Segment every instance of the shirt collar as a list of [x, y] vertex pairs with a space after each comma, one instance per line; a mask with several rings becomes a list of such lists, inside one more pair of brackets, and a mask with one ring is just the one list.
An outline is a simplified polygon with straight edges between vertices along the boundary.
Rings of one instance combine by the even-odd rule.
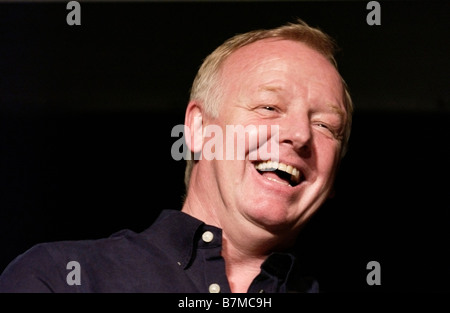
[[[184, 269], [188, 268], [195, 254], [196, 249], [221, 247], [222, 243], [222, 229], [209, 225], [181, 211], [175, 210], [163, 210], [150, 228], [145, 231], [149, 239], [152, 238], [152, 243], [158, 246], [168, 254], [170, 258], [176, 260], [178, 264]], [[265, 260], [261, 266], [261, 270], [270, 276], [275, 277], [284, 281], [295, 272], [296, 257], [291, 253], [286, 253], [274, 252]], [[207, 232], [212, 232], [212, 239], [206, 245], [203, 236]], [[167, 247], [173, 247], [173, 249], [167, 249]]]
[[[158, 239], [156, 243], [153, 239], [153, 244], [161, 246], [161, 248], [166, 250], [170, 257], [176, 260], [178, 264], [184, 268], [188, 267], [197, 247], [202, 247], [202, 236], [207, 230], [213, 234], [213, 242], [210, 242], [209, 247], [217, 246], [221, 246], [222, 242], [222, 230], [216, 227], [208, 225], [192, 216], [181, 211], [167, 209], [162, 211], [151, 227], [144, 232], [151, 238], [155, 238], [151, 233], [156, 233]], [[173, 247], [173, 249], [167, 249], [167, 247]]]
[[290, 272], [295, 261], [295, 257], [289, 253], [284, 253], [274, 252], [265, 260], [261, 266], [261, 269], [265, 271], [269, 274], [278, 277], [282, 277], [284, 278], [288, 276]]

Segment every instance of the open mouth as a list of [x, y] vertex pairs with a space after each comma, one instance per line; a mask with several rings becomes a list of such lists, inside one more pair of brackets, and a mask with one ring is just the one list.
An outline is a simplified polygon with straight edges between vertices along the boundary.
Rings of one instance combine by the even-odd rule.
[[255, 167], [258, 172], [262, 175], [269, 180], [284, 184], [293, 187], [297, 186], [303, 179], [300, 170], [290, 165], [285, 164], [281, 162], [271, 161], [267, 161], [255, 163]]

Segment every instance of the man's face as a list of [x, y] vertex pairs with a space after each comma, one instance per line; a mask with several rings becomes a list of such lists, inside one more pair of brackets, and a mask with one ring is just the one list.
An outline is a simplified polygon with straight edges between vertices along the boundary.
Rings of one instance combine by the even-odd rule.
[[[206, 122], [221, 126], [225, 133], [226, 125], [265, 126], [278, 125], [279, 131], [277, 140], [279, 155], [278, 163], [269, 163], [249, 157], [252, 150], [247, 143], [245, 150], [245, 160], [209, 160], [213, 175], [212, 192], [217, 192], [220, 203], [214, 204], [223, 228], [244, 225], [274, 232], [296, 229], [311, 216], [326, 199], [331, 191], [341, 146], [341, 136], [345, 120], [345, 112], [341, 79], [334, 67], [322, 55], [301, 43], [285, 40], [266, 39], [246, 46], [236, 51], [224, 62], [221, 77], [224, 97], [220, 109], [219, 117]], [[258, 150], [270, 143], [259, 142]], [[276, 166], [278, 170], [271, 170]]]

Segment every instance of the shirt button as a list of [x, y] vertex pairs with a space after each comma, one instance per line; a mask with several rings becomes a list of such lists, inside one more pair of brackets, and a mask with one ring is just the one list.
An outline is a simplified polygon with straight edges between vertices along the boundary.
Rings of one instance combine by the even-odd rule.
[[202, 236], [203, 241], [207, 243], [212, 241], [214, 237], [213, 233], [209, 231], [205, 231]]
[[218, 284], [214, 283], [210, 285], [209, 288], [209, 292], [212, 293], [219, 293], [220, 291], [220, 286]]

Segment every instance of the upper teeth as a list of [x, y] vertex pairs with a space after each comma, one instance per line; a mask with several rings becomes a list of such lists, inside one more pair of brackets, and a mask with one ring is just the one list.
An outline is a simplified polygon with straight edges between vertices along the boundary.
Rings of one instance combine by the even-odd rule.
[[285, 164], [281, 162], [273, 161], [264, 161], [266, 162], [261, 162], [255, 165], [255, 169], [262, 171], [274, 171], [278, 169], [278, 170], [286, 172], [290, 174], [291, 174], [291, 178], [293, 181], [298, 183], [300, 180], [300, 171], [296, 168], [290, 165]]

